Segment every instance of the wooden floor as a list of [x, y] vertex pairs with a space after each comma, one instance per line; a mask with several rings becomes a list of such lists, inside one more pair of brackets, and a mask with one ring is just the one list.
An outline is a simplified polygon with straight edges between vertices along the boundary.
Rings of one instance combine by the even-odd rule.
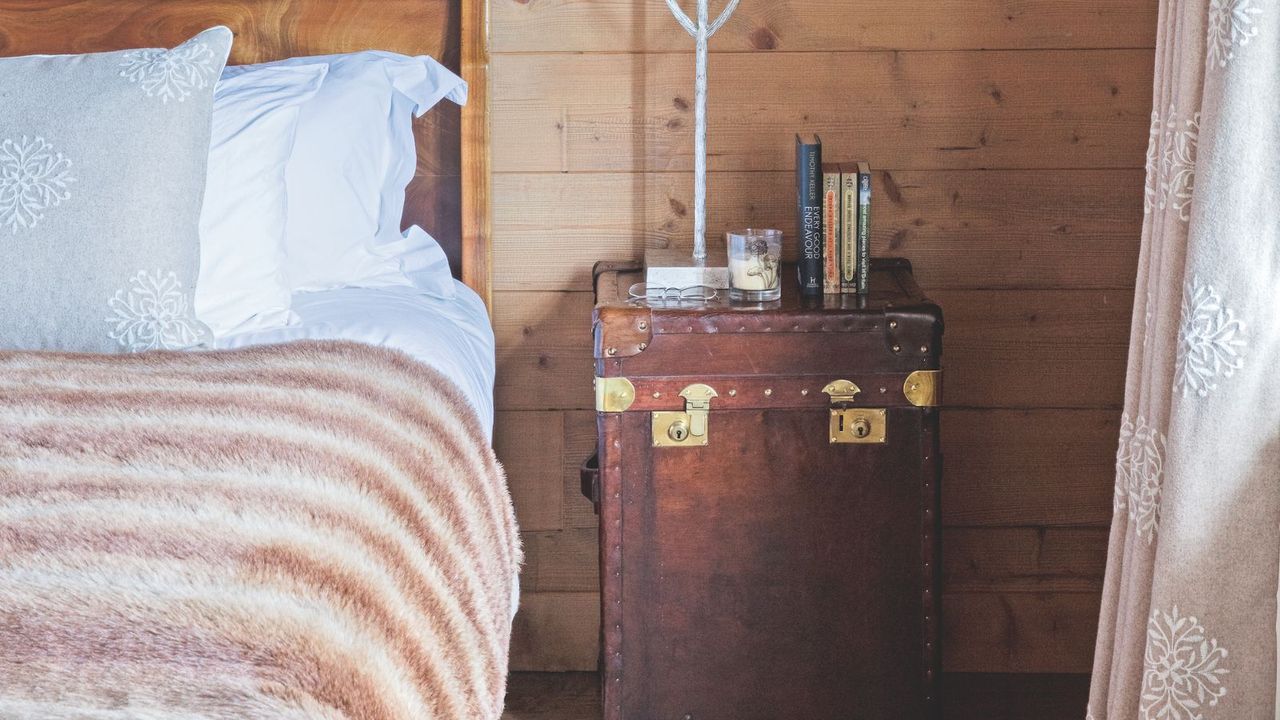
[[[1080, 720], [1084, 715], [1088, 689], [1088, 675], [1002, 675], [957, 673], [944, 676], [944, 720]], [[589, 673], [514, 673], [509, 682], [505, 720], [597, 720], [601, 718], [596, 675]]]

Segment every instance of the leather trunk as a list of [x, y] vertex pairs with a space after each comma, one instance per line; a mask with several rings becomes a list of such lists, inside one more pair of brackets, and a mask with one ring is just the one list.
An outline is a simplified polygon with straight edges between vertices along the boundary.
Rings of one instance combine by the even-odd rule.
[[635, 266], [597, 264], [594, 333], [598, 422], [598, 471], [584, 467], [584, 489], [600, 513], [603, 702], [605, 720], [772, 720], [783, 718], [898, 720], [936, 717], [939, 670], [939, 423], [942, 311], [922, 295], [905, 260], [879, 259], [873, 265], [870, 294], [801, 299], [787, 282], [781, 302], [742, 307], [722, 301], [658, 306], [629, 300], [628, 287], [644, 278]]

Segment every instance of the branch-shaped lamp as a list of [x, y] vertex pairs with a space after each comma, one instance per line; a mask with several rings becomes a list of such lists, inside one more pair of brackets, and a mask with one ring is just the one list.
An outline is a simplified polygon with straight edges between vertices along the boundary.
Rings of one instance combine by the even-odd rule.
[[671, 287], [677, 285], [707, 285], [720, 288], [728, 287], [728, 273], [723, 261], [709, 267], [705, 227], [706, 201], [706, 119], [708, 39], [723, 26], [736, 9], [739, 0], [731, 0], [713, 22], [709, 22], [708, 0], [697, 0], [696, 21], [690, 18], [681, 8], [676, 0], [666, 0], [666, 4], [677, 21], [695, 40], [696, 55], [695, 76], [694, 211], [692, 266], [687, 262], [673, 262], [670, 253], [648, 253], [646, 258], [648, 269], [646, 279], [649, 284]]

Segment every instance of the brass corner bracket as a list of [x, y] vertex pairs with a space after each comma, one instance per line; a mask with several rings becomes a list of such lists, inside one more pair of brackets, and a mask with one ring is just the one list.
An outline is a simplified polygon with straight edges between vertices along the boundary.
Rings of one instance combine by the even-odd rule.
[[933, 407], [941, 404], [942, 388], [942, 370], [918, 370], [909, 374], [903, 384], [903, 394], [911, 404], [920, 407]]
[[631, 381], [625, 377], [594, 377], [595, 402], [597, 412], [616, 413], [625, 411], [631, 406], [635, 399], [635, 388]]

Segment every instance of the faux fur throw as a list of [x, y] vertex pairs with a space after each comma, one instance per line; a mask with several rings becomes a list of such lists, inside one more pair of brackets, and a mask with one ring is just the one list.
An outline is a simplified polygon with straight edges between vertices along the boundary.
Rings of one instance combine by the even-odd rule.
[[446, 379], [399, 353], [348, 343], [302, 343], [235, 351], [114, 356], [0, 353], [0, 718], [82, 719], [435, 718], [495, 719], [501, 716], [519, 541], [503, 475], [470, 408]]

